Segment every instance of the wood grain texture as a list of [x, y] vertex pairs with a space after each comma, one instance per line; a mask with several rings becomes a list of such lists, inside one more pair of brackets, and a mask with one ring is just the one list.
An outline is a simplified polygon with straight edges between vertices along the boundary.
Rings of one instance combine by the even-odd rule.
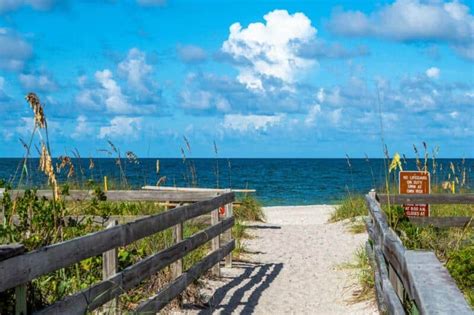
[[[216, 193], [201, 191], [168, 191], [146, 190], [108, 190], [104, 195], [107, 201], [149, 201], [162, 202], [166, 201], [177, 202], [194, 202], [206, 200], [216, 197]], [[68, 195], [61, 196], [66, 200], [73, 201], [81, 201], [90, 200], [95, 197], [95, 192], [91, 190], [90, 191], [82, 190], [70, 190]], [[52, 198], [52, 190], [37, 190], [36, 195], [39, 197], [44, 197], [48, 199]], [[24, 195], [25, 190], [10, 190], [8, 193], [14, 198]]]
[[415, 225], [420, 226], [432, 226], [440, 228], [459, 227], [464, 228], [468, 223], [472, 227], [474, 227], [474, 223], [472, 225], [473, 217], [409, 217], [410, 222]]
[[110, 249], [125, 245], [169, 228], [179, 223], [207, 213], [234, 200], [234, 193], [226, 193], [215, 198], [176, 208], [169, 211], [131, 222], [67, 241], [42, 248], [22, 255], [16, 256], [0, 262], [0, 292], [31, 280], [37, 277], [80, 261], [87, 258], [98, 255]]
[[130, 289], [136, 286], [141, 282], [172, 263], [209, 241], [215, 236], [225, 231], [233, 226], [234, 222], [234, 218], [229, 218], [194, 235], [166, 249], [146, 258], [116, 274], [116, 275], [89, 288], [68, 297], [37, 313], [40, 314], [84, 314], [93, 310]]
[[26, 252], [26, 248], [22, 244], [14, 243], [15, 244], [10, 244], [0, 245], [0, 261], [2, 261], [12, 257], [20, 255]]
[[220, 261], [234, 249], [236, 241], [232, 240], [216, 251], [211, 253], [198, 263], [194, 265], [187, 271], [174, 281], [163, 289], [156, 295], [141, 303], [135, 311], [136, 313], [155, 314], [165, 306], [180, 293], [190, 284], [201, 276], [202, 274]]
[[[220, 247], [220, 235], [218, 235], [212, 239], [211, 246], [211, 251], [215, 251], [219, 249]], [[216, 209], [211, 212], [211, 225], [213, 225], [218, 224], [219, 220], [219, 211], [220, 210]], [[214, 276], [219, 277], [220, 275], [220, 267], [218, 262], [212, 269], [212, 273]]]
[[407, 251], [406, 255], [408, 275], [413, 286], [414, 298], [421, 314], [456, 314], [462, 315], [473, 314], [473, 312], [464, 298], [462, 293], [457, 286], [455, 282], [449, 274], [446, 268], [442, 265], [433, 252], [423, 251]]
[[257, 191], [254, 189], [217, 189], [209, 188], [187, 187], [180, 187], [158, 186], [151, 186], [147, 185], [142, 187], [143, 190], [148, 190], [167, 191], [171, 191], [198, 192], [205, 192], [222, 193], [230, 191], [240, 193], [253, 193]]
[[377, 266], [378, 273], [379, 273], [384, 305], [389, 314], [403, 315], [406, 314], [402, 305], [389, 279], [388, 271], [387, 266], [385, 262], [383, 254], [379, 246], [375, 246], [374, 251], [374, 255]]
[[401, 194], [393, 195], [381, 194], [377, 194], [377, 200], [382, 204], [387, 204], [389, 200], [391, 204], [406, 204], [415, 203], [440, 204], [474, 204], [474, 194]]
[[[231, 203], [224, 206], [226, 207], [226, 211], [225, 214], [226, 218], [230, 218], [233, 217], [233, 204]], [[231, 253], [225, 257], [225, 265], [227, 268], [231, 268], [232, 266], [232, 253]], [[232, 230], [230, 229], [225, 233], [225, 237], [226, 241], [228, 241], [232, 239]]]
[[[102, 272], [103, 280], [107, 280], [111, 278], [115, 275], [118, 270], [118, 251], [116, 247], [102, 254], [103, 260], [102, 264], [103, 270]], [[117, 297], [103, 305], [102, 311], [107, 314], [112, 315], [118, 314], [118, 309], [119, 305]], [[111, 228], [119, 224], [117, 220], [113, 220], [108, 223], [107, 228]]]

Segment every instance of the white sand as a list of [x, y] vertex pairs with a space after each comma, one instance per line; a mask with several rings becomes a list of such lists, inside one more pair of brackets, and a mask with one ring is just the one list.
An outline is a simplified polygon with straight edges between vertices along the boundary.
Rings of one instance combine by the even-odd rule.
[[208, 294], [212, 296], [207, 309], [184, 311], [189, 314], [231, 314], [377, 314], [378, 312], [374, 302], [352, 304], [348, 302], [357, 286], [352, 270], [341, 268], [341, 264], [352, 261], [355, 250], [368, 239], [366, 234], [352, 234], [346, 231], [345, 223], [328, 223], [328, 219], [333, 207], [324, 205], [315, 206], [277, 207], [264, 208], [267, 223], [249, 223], [249, 232], [255, 238], [245, 241], [245, 246], [251, 253], [245, 256], [246, 263], [237, 262], [232, 269], [222, 268], [223, 279], [219, 281], [208, 281]]

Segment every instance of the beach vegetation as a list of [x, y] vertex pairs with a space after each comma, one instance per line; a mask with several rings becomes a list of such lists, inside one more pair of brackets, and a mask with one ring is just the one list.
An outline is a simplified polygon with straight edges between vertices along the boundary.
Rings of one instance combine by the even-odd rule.
[[[47, 119], [40, 101], [36, 94], [30, 92], [26, 99], [34, 113], [35, 125], [28, 142], [24, 142], [25, 154], [15, 173], [9, 180], [0, 180], [0, 188], [6, 188], [0, 201], [0, 244], [21, 243], [29, 251], [101, 230], [112, 216], [136, 216], [156, 214], [166, 211], [166, 206], [155, 202], [111, 202], [106, 200], [105, 191], [112, 189], [131, 189], [126, 174], [126, 168], [129, 163], [140, 164], [139, 158], [130, 150], [124, 154], [111, 140], [107, 141], [107, 148], [102, 150], [112, 160], [118, 171], [118, 176], [114, 178], [103, 177], [101, 182], [86, 177], [79, 152], [75, 150], [74, 155], [78, 160], [65, 156], [58, 157], [56, 164], [50, 149]], [[102, 254], [37, 278], [28, 283], [27, 294], [28, 310], [33, 311], [38, 310], [73, 293], [80, 291], [102, 280]], [[171, 229], [166, 230], [117, 249], [119, 271], [142, 259], [174, 244]], [[125, 312], [134, 308], [145, 298], [150, 296], [172, 280], [171, 270], [169, 266], [119, 297], [119, 308]], [[258, 201], [252, 197], [243, 197], [241, 212], [236, 211], [239, 217], [233, 230], [237, 245], [236, 256], [240, 255], [244, 248], [240, 239], [246, 237], [245, 228], [241, 220], [263, 217]], [[37, 137], [40, 145], [37, 149], [40, 159], [39, 168], [47, 178], [46, 186], [41, 188], [49, 187], [53, 193], [53, 199], [40, 198], [29, 181], [30, 171], [36, 167], [32, 164], [31, 151]], [[188, 140], [184, 138], [185, 145], [182, 150], [185, 182], [190, 186], [198, 185], [196, 168], [193, 160], [189, 158], [191, 147]], [[208, 242], [184, 257], [183, 262], [185, 271], [204, 257], [211, 250]], [[14, 313], [14, 288], [0, 293], [0, 314]], [[93, 198], [88, 201], [66, 201], [70, 189], [87, 189], [93, 192]], [[208, 224], [197, 219], [184, 223], [183, 232], [185, 238], [205, 229]], [[195, 285], [191, 285], [183, 294], [190, 300], [200, 298]], [[162, 184], [165, 180], [160, 174], [160, 165], [157, 159], [156, 166], [157, 184]], [[13, 196], [10, 191], [15, 188], [26, 189], [22, 196]], [[88, 167], [91, 174], [97, 169], [91, 157]]]
[[363, 196], [355, 194], [354, 195], [350, 195], [346, 195], [348, 196], [342, 200], [341, 200], [340, 204], [335, 207], [335, 211], [331, 213], [330, 222], [335, 222], [347, 219], [351, 219], [352, 220], [358, 217], [366, 216], [368, 212], [365, 200]]
[[238, 220], [249, 221], [264, 221], [265, 217], [263, 211], [261, 203], [257, 199], [257, 198], [250, 194], [244, 194], [238, 201], [238, 205], [234, 209], [234, 215]]
[[341, 269], [350, 269], [354, 270], [354, 276], [356, 280], [356, 284], [351, 297], [348, 302], [351, 303], [357, 303], [365, 301], [369, 301], [374, 300], [375, 296], [375, 284], [374, 273], [370, 263], [370, 259], [367, 254], [364, 245], [359, 246], [356, 250], [352, 261], [341, 265]]

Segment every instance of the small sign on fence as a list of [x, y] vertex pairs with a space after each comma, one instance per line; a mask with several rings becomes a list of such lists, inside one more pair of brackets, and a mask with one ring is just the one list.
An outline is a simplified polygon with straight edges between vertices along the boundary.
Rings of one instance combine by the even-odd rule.
[[[425, 171], [399, 171], [399, 194], [430, 194], [430, 176], [429, 172]], [[429, 204], [404, 204], [405, 214], [407, 216], [429, 216]]]

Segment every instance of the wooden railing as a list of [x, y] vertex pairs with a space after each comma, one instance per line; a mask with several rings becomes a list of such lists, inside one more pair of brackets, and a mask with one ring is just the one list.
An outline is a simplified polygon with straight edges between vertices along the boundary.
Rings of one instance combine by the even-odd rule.
[[[174, 280], [155, 295], [140, 304], [134, 311], [140, 313], [156, 313], [177, 296], [192, 282], [212, 267], [214, 275], [219, 273], [219, 262], [226, 257], [226, 265], [231, 265], [231, 253], [235, 245], [230, 230], [234, 223], [232, 204], [235, 198], [233, 191], [216, 196], [197, 193], [175, 193], [152, 191], [110, 191], [105, 194], [108, 201], [169, 201], [198, 201], [191, 204], [181, 206], [159, 214], [147, 216], [134, 221], [119, 225], [114, 222], [106, 229], [80, 237], [25, 253], [13, 246], [14, 256], [0, 261], [0, 292], [16, 287], [17, 314], [26, 313], [26, 283], [38, 277], [71, 265], [85, 259], [102, 254], [103, 258], [103, 272], [104, 280], [95, 284], [88, 288], [57, 302], [38, 312], [38, 314], [82, 314], [96, 309], [107, 303], [108, 313], [117, 313], [113, 300], [164, 268], [173, 264]], [[163, 250], [145, 258], [121, 271], [117, 271], [116, 249], [170, 228], [173, 229], [175, 244]], [[182, 257], [209, 241], [212, 241], [212, 252], [188, 270], [183, 272]], [[183, 240], [183, 223], [188, 220], [211, 213], [211, 226]], [[85, 200], [93, 197], [93, 193], [82, 191], [72, 191], [66, 199], [75, 200]], [[221, 206], [226, 208], [225, 217], [220, 222], [218, 210]], [[220, 247], [220, 236], [225, 232], [227, 242]], [[50, 192], [38, 190], [38, 195], [51, 197]], [[10, 192], [13, 197], [23, 193], [20, 191]]]
[[370, 215], [366, 221], [366, 225], [369, 236], [369, 240], [365, 247], [375, 271], [375, 283], [377, 303], [381, 312], [387, 312], [391, 314], [405, 314], [405, 304], [412, 302], [421, 314], [473, 314], [463, 295], [449, 274], [447, 270], [431, 251], [421, 251], [407, 250], [403, 245], [399, 237], [389, 226], [385, 215], [381, 208], [379, 201], [386, 201], [390, 199], [391, 204], [404, 203], [473, 203], [474, 199], [472, 195], [466, 196], [410, 195], [397, 195], [388, 197], [387, 195], [377, 195], [375, 191], [371, 191], [366, 197], [368, 207]]

